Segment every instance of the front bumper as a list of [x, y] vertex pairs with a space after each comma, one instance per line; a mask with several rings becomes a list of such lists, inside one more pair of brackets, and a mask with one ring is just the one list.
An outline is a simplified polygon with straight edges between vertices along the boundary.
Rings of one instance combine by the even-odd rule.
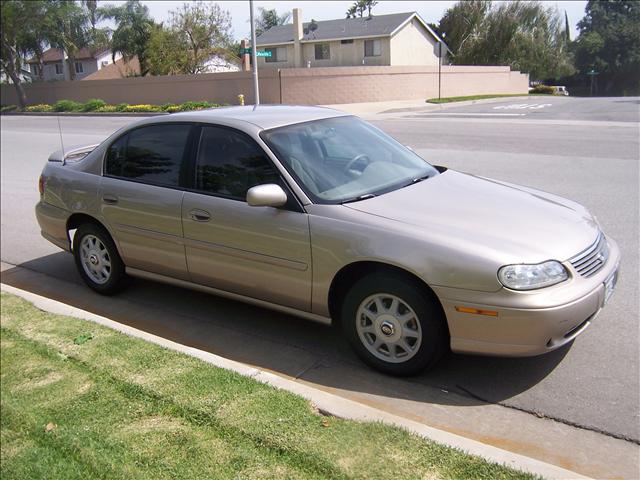
[[[554, 350], [570, 342], [583, 332], [599, 314], [605, 303], [605, 282], [618, 270], [620, 258], [619, 248], [613, 240], [609, 239], [609, 256], [604, 266], [593, 277], [585, 278], [576, 273], [568, 262], [564, 264], [572, 274], [570, 279], [556, 286], [525, 292], [517, 292], [505, 289], [495, 293], [487, 293], [439, 287], [434, 289], [440, 300], [447, 318], [451, 339], [451, 348], [454, 352], [506, 356], [534, 356]], [[492, 316], [456, 311], [457, 306], [462, 306], [497, 312], [497, 316]]]

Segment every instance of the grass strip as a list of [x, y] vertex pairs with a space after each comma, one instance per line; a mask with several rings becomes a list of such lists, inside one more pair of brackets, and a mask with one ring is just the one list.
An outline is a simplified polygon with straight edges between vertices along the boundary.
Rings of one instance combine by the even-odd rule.
[[[320, 416], [305, 399], [204, 362], [82, 320], [42, 312], [23, 299], [3, 293], [1, 299], [1, 461], [0, 475], [3, 479], [22, 478], [116, 479], [233, 478], [475, 478], [519, 479], [533, 477], [422, 439], [401, 429], [377, 423], [356, 422]], [[91, 339], [79, 343], [78, 337]]]

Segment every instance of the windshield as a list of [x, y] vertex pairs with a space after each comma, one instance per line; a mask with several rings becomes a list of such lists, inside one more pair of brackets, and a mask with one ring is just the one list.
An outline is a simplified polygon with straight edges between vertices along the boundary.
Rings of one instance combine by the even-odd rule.
[[378, 129], [356, 117], [349, 116], [319, 120], [282, 127], [262, 132], [261, 136], [311, 199], [317, 203], [341, 203], [360, 200], [385, 193], [411, 184], [438, 174], [437, 170], [416, 154]]

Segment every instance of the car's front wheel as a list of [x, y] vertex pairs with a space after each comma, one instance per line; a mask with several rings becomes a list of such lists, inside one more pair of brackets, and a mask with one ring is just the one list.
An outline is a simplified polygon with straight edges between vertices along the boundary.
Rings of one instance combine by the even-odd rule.
[[382, 372], [395, 375], [412, 375], [431, 367], [438, 361], [446, 349], [447, 341], [446, 321], [439, 304], [432, 294], [426, 291], [416, 282], [404, 276], [391, 273], [368, 275], [354, 284], [343, 301], [341, 323], [345, 334], [358, 355], [365, 363]]
[[119, 255], [113, 240], [105, 229], [92, 223], [86, 223], [77, 228], [73, 241], [73, 250], [76, 266], [84, 282], [91, 288], [99, 293], [106, 295], [111, 295], [118, 292], [125, 286], [126, 278], [125, 267]]

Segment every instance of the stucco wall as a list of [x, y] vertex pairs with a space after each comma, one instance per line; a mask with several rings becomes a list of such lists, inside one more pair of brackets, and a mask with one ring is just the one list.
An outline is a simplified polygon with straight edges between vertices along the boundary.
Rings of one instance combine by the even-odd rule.
[[391, 60], [390, 65], [413, 65], [438, 66], [438, 43], [436, 40], [418, 20], [415, 18], [391, 38]]
[[[244, 94], [246, 103], [253, 103], [253, 88], [251, 72], [230, 72], [206, 74], [124, 78], [125, 79], [48, 82], [25, 85], [29, 104], [46, 103], [52, 104], [61, 99], [66, 99], [84, 102], [92, 98], [102, 99], [109, 104], [116, 104], [124, 102], [132, 104], [162, 104], [172, 102], [198, 101], [203, 100], [222, 103], [237, 104], [237, 94]], [[280, 103], [280, 88], [277, 69], [260, 72], [261, 98], [262, 103]], [[17, 104], [15, 88], [12, 84], [1, 86], [1, 104]]]
[[[261, 103], [310, 104], [332, 104], [399, 100], [426, 99], [438, 96], [438, 68], [419, 66], [366, 66], [360, 67], [300, 68], [296, 69], [264, 69], [259, 72]], [[247, 104], [253, 102], [252, 72], [234, 72], [183, 76], [142, 77], [111, 80], [87, 80], [80, 82], [59, 82], [25, 85], [29, 104], [52, 103], [62, 99], [85, 101], [91, 98], [100, 98], [111, 104], [125, 102], [133, 104], [158, 104], [196, 100], [208, 100], [222, 103], [237, 104], [237, 95], [243, 92]], [[484, 94], [526, 94], [528, 90], [528, 75], [510, 71], [509, 67], [442, 66], [442, 97]], [[13, 85], [1, 85], [1, 104], [17, 104], [15, 90]]]

